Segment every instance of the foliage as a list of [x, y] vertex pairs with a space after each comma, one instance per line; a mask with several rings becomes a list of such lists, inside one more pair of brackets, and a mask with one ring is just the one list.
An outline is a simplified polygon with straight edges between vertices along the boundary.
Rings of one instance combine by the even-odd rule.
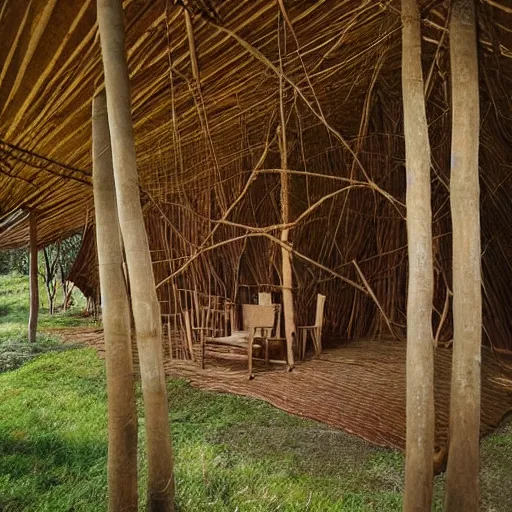
[[[66, 279], [79, 251], [82, 238], [82, 234], [77, 234], [68, 238], [49, 245], [40, 250], [38, 254], [38, 271], [43, 280], [46, 289], [49, 304], [48, 307], [53, 313], [53, 305], [58, 288], [61, 288], [63, 295], [63, 309], [67, 309], [68, 303], [71, 297], [72, 287]], [[29, 261], [28, 248], [21, 248], [16, 250], [0, 251], [0, 275], [7, 275], [13, 273], [17, 273], [23, 275], [28, 275], [29, 271]]]
[[17, 249], [5, 251], [0, 251], [0, 276], [14, 272], [25, 275], [27, 275], [29, 271], [29, 262], [28, 251], [25, 247], [20, 249]]
[[75, 235], [66, 239], [44, 247], [39, 253], [39, 259], [38, 263], [39, 273], [43, 279], [47, 293], [48, 301], [48, 306], [50, 314], [54, 314], [54, 304], [58, 286], [60, 285], [63, 294], [62, 307], [66, 311], [69, 302], [71, 289], [67, 281], [67, 277], [73, 263], [78, 253], [81, 242], [81, 235]]

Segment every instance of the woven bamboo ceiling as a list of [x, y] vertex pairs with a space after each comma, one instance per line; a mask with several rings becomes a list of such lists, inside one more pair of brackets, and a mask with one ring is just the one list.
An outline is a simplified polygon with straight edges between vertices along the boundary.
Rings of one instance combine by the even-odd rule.
[[[322, 149], [322, 139], [341, 146], [346, 142], [353, 147], [371, 106], [370, 92], [384, 103], [399, 98], [401, 46], [400, 2], [396, 0], [126, 0], [127, 40], [133, 99], [133, 114], [142, 190], [156, 196], [166, 187], [184, 186], [204, 174], [205, 187], [212, 173], [220, 173], [231, 162], [246, 155], [259, 156], [279, 104], [279, 74], [283, 68], [288, 104], [295, 104], [300, 115], [302, 143]], [[91, 155], [91, 100], [102, 79], [95, 1], [5, 0], [0, 4], [0, 248], [16, 247], [28, 243], [27, 221], [19, 209], [36, 209], [39, 213], [39, 243], [43, 245], [80, 229], [92, 218]], [[512, 3], [508, 0], [482, 0], [478, 2], [482, 95], [487, 102], [481, 115], [494, 117], [483, 131], [483, 142], [500, 158], [496, 165], [512, 169], [511, 107], [512, 73]], [[428, 81], [430, 117], [446, 116], [449, 87], [445, 66], [448, 46], [448, 2], [422, 0], [425, 71]], [[189, 10], [196, 57], [187, 36], [185, 8]], [[505, 187], [502, 171], [496, 180], [495, 187]], [[325, 135], [318, 139], [319, 126]]]

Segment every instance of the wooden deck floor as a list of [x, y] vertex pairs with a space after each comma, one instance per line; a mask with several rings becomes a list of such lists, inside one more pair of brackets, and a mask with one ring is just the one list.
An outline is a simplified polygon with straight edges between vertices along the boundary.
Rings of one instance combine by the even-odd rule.
[[[375, 444], [403, 449], [405, 445], [405, 343], [389, 341], [359, 341], [338, 348], [325, 351], [320, 358], [299, 362], [294, 370], [289, 373], [279, 364], [266, 369], [262, 363], [256, 363], [254, 381], [247, 380], [246, 361], [208, 357], [205, 370], [201, 370], [197, 364], [189, 361], [165, 360], [166, 373], [170, 376], [185, 378], [194, 386], [206, 390], [231, 393], [262, 399], [290, 413], [320, 421], [361, 437]], [[512, 366], [501, 361], [488, 349], [484, 347], [482, 355], [482, 436], [495, 428], [506, 414], [512, 411]], [[436, 408], [436, 437], [438, 446], [445, 446], [448, 428], [449, 400], [449, 384], [451, 369], [451, 349], [437, 348], [435, 362], [436, 386], [435, 394]], [[63, 336], [70, 341], [81, 341], [95, 346], [101, 354], [103, 350], [103, 338], [100, 331], [88, 333], [82, 330], [67, 333]]]

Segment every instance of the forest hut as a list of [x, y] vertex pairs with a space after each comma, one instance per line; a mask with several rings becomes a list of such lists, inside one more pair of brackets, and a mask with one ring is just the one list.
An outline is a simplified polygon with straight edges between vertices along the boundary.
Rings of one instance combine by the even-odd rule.
[[[322, 338], [331, 345], [363, 338], [405, 339], [408, 271], [405, 192], [406, 187], [402, 84], [402, 13], [399, 1], [230, 0], [124, 1], [124, 8], [140, 196], [162, 317], [167, 321], [188, 311], [195, 326], [213, 302], [250, 303], [263, 292], [284, 305], [285, 320], [295, 317], [296, 326], [312, 324], [318, 293], [326, 297]], [[28, 217], [13, 218], [21, 211], [37, 212], [37, 247], [83, 230], [84, 243], [70, 276], [89, 297], [98, 298], [91, 151], [91, 103], [104, 84], [95, 3], [5, 1], [0, 12], [0, 249], [25, 246], [30, 239]], [[483, 0], [476, 3], [478, 30], [479, 153], [484, 343], [500, 351], [512, 351], [511, 290], [511, 151], [512, 10], [505, 0]], [[450, 72], [450, 16], [452, 7], [469, 2], [419, 1], [426, 114], [431, 151], [431, 179], [433, 282], [433, 330], [435, 343], [449, 343], [453, 336], [452, 289], [452, 224], [450, 201], [452, 102]], [[183, 346], [187, 326], [175, 323], [176, 345]], [[286, 311], [287, 294], [291, 293], [296, 311]], [[174, 352], [171, 328], [168, 338]]]

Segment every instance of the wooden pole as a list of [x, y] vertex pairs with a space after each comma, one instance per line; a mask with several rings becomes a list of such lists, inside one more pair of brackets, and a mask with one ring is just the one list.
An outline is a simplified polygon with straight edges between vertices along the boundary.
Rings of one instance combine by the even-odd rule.
[[[295, 318], [294, 314], [293, 287], [292, 253], [285, 248], [281, 246], [282, 264], [282, 294], [287, 352], [287, 361], [289, 370], [294, 367], [293, 340], [296, 334]], [[288, 172], [281, 172], [281, 217], [283, 225], [289, 223], [289, 196], [290, 180]], [[282, 171], [287, 171], [287, 154], [286, 129], [283, 124], [280, 128], [281, 164]], [[281, 241], [287, 245], [289, 242], [289, 229], [282, 229], [280, 237]]]
[[[278, 38], [280, 65], [279, 83], [280, 103], [280, 125], [278, 128], [278, 140], [280, 149], [281, 165], [282, 172], [280, 174], [281, 186], [280, 190], [281, 222], [287, 225], [290, 221], [289, 207], [290, 185], [290, 176], [288, 172], [288, 151], [285, 108], [284, 101], [283, 61], [281, 55], [281, 44], [279, 36]], [[287, 362], [289, 370], [293, 369], [294, 365], [293, 342], [296, 332], [293, 290], [293, 282], [292, 253], [283, 246], [281, 247], [282, 265], [282, 296], [285, 328], [285, 332], [287, 352]], [[289, 229], [281, 229], [280, 239], [283, 244], [289, 245]]]
[[37, 216], [36, 212], [32, 210], [29, 214], [29, 235], [30, 239], [29, 254], [29, 266], [30, 282], [29, 286], [30, 294], [30, 306], [28, 332], [28, 339], [30, 343], [36, 342], [37, 329], [38, 321], [39, 301], [38, 270], [38, 259], [37, 236]]
[[480, 509], [479, 498], [479, 452], [482, 310], [481, 275], [480, 212], [478, 157], [479, 151], [479, 89], [475, 6], [473, 0], [453, 0], [450, 24], [450, 51], [452, 90], [452, 143], [450, 192], [453, 239], [453, 310], [454, 330], [450, 418], [450, 443], [448, 457], [445, 502], [445, 512], [475, 512]]
[[160, 311], [155, 285], [149, 246], [141, 208], [132, 120], [129, 78], [126, 57], [123, 10], [121, 0], [97, 0], [97, 13], [104, 68], [108, 115], [111, 138], [117, 202], [120, 226], [125, 248], [132, 299], [132, 304], [139, 355], [142, 387], [144, 399], [148, 461], [148, 512], [169, 512], [174, 510], [174, 486], [172, 453], [168, 414], [168, 407], [162, 349], [162, 329]]
[[130, 310], [123, 269], [123, 257], [119, 234], [119, 228], [105, 92], [101, 91], [93, 100], [92, 124], [93, 136], [93, 186], [96, 222], [96, 234], [101, 294], [102, 314], [105, 341], [108, 402], [108, 484], [109, 508], [110, 512], [121, 511], [136, 511], [138, 506], [137, 479], [137, 416], [133, 372], [131, 337]]
[[403, 512], [425, 512], [431, 510], [433, 485], [433, 466], [435, 425], [434, 406], [434, 348], [432, 324], [433, 290], [433, 270], [431, 212], [430, 148], [427, 124], [421, 56], [421, 35], [420, 16], [417, 0], [402, 0], [402, 85], [406, 155], [406, 192], [409, 269], [407, 308], [407, 344], [406, 459], [405, 486]]

